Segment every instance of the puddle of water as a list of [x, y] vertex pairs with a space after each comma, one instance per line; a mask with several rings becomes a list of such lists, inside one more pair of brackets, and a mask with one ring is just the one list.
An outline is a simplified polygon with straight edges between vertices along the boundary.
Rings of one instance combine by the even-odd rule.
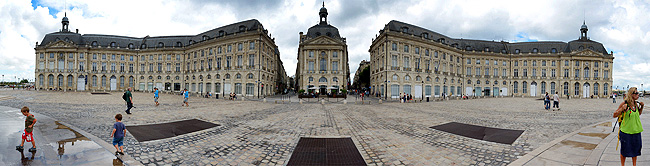
[[74, 133], [75, 138], [63, 139], [50, 144], [56, 149], [54, 149], [57, 153], [59, 161], [62, 165], [93, 165], [97, 164], [102, 165], [108, 165], [105, 163], [113, 163], [113, 165], [122, 165], [122, 162], [118, 159], [111, 153], [107, 151], [86, 137], [64, 125], [56, 121], [57, 127], [55, 130], [68, 130]]

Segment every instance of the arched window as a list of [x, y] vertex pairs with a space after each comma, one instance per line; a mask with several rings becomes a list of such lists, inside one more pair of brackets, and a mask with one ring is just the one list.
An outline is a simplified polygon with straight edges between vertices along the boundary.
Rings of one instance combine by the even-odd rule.
[[146, 44], [142, 44], [140, 48], [142, 49], [146, 49], [147, 47], [147, 45]]
[[471, 84], [471, 80], [467, 80], [467, 83], [468, 85]]
[[110, 45], [112, 47], [117, 47], [117, 46], [116, 42], [111, 42]]
[[189, 40], [188, 43], [188, 45], [190, 45], [194, 43], [194, 41], [193, 40]]
[[328, 33], [327, 31], [326, 36], [331, 37], [332, 37], [332, 35], [329, 31]]
[[409, 81], [410, 80], [410, 76], [406, 75], [408, 76], [405, 76], [404, 80], [407, 81]]
[[128, 48], [130, 49], [134, 49], [134, 44], [133, 43], [129, 43]]
[[242, 25], [240, 26], [239, 27], [239, 32], [244, 32], [246, 30], [246, 26]]
[[551, 51], [551, 53], [557, 53], [557, 49], [556, 48], [552, 48]]
[[327, 79], [325, 77], [321, 77], [319, 80], [319, 82], [327, 82]]
[[428, 39], [429, 38], [429, 34], [427, 33], [422, 33], [422, 37], [426, 39]]
[[248, 79], [253, 79], [254, 77], [254, 75], [250, 73], [248, 75]]
[[241, 79], [241, 74], [237, 73], [236, 75], [236, 79]]
[[230, 74], [226, 74], [225, 77], [226, 79], [230, 79]]
[[320, 71], [326, 71], [327, 69], [327, 65], [326, 60], [325, 58], [321, 58], [320, 61]]
[[574, 95], [577, 95], [575, 96], [579, 95], [580, 85], [579, 83], [575, 83], [574, 86]]
[[398, 74], [397, 76], [396, 74], [392, 76], [392, 80], [398, 80]]
[[205, 41], [209, 39], [209, 36], [205, 35], [203, 36], [202, 37], [202, 41]]
[[338, 78], [336, 77], [334, 77], [333, 76], [332, 81], [337, 82], [338, 82]]
[[520, 50], [519, 49], [515, 49], [515, 54], [519, 54], [520, 52]]
[[533, 48], [532, 53], [538, 53], [538, 49], [537, 48]]
[[408, 33], [408, 27], [402, 27], [401, 29], [403, 33]]
[[176, 45], [176, 47], [182, 47], [183, 46], [181, 42], [177, 42]]
[[160, 48], [164, 47], [164, 43], [163, 42], [159, 42], [158, 44], [158, 48]]
[[98, 46], [98, 42], [97, 41], [93, 41], [91, 44], [92, 47], [97, 47]]

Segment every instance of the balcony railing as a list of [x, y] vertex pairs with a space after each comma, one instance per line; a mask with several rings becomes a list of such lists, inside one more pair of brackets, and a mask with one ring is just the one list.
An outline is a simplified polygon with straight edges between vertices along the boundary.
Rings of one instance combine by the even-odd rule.
[[403, 67], [403, 71], [411, 71], [411, 68]]
[[422, 69], [416, 68], [415, 71], [418, 72], [422, 72]]
[[398, 70], [399, 72], [400, 68], [398, 67], [393, 67], [395, 66], [391, 67], [391, 70]]

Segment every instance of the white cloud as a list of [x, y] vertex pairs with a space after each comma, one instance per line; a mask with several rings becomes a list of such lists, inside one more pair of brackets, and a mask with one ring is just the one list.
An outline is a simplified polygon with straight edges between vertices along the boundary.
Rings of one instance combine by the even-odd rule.
[[[359, 62], [364, 59], [369, 59], [368, 49], [371, 41], [382, 27], [391, 20], [398, 20], [423, 27], [454, 38], [465, 38], [485, 40], [508, 41], [520, 40], [518, 34], [528, 34], [527, 38], [543, 41], [569, 41], [579, 38], [579, 28], [584, 19], [588, 23], [590, 39], [603, 43], [608, 50], [617, 52], [614, 67], [614, 85], [639, 85], [650, 78], [647, 68], [650, 55], [646, 50], [650, 44], [650, 10], [647, 1], [628, 1], [604, 0], [595, 2], [586, 0], [568, 1], [521, 1], [517, 0], [497, 1], [420, 1], [410, 0], [404, 1], [374, 0], [344, 1], [335, 0], [325, 2], [329, 13], [328, 19], [331, 24], [339, 28], [341, 35], [347, 38], [350, 62], [351, 78], [357, 69]], [[38, 2], [42, 7], [33, 8], [28, 0], [19, 1], [0, 1], [0, 51], [1, 74], [10, 74], [33, 78], [34, 62], [34, 44], [42, 39], [43, 35], [60, 30], [60, 21], [65, 10], [71, 22], [70, 29], [80, 29], [81, 34], [105, 34], [137, 37], [175, 35], [191, 35], [236, 22], [254, 18], [259, 20], [271, 33], [280, 49], [281, 57], [288, 75], [295, 73], [298, 38], [298, 32], [305, 32], [318, 22], [318, 11], [323, 1], [287, 0], [257, 1], [253, 0], [235, 1], [203, 1], [199, 0], [135, 1], [130, 0], [98, 1], [67, 0], [68, 11], [60, 0], [45, 0]], [[55, 16], [49, 15], [51, 9], [56, 9]]]

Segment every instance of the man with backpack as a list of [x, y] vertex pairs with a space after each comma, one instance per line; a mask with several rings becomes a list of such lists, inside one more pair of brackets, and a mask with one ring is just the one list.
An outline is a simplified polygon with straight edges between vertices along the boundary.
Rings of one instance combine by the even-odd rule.
[[126, 102], [127, 106], [127, 108], [125, 112], [128, 114], [131, 114], [130, 110], [133, 106], [131, 90], [131, 87], [128, 87], [126, 93], [125, 91], [122, 97]]

